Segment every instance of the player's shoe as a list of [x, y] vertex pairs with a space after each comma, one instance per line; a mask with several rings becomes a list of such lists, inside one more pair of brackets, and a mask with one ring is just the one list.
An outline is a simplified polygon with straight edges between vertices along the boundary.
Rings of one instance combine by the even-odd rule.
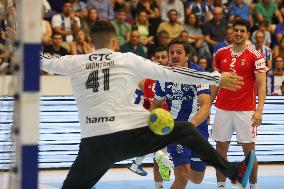
[[140, 165], [136, 164], [135, 160], [133, 160], [133, 162], [129, 164], [128, 169], [137, 174], [141, 176], [147, 176], [148, 173], [143, 169], [142, 165]]
[[159, 172], [161, 176], [164, 181], [169, 181], [170, 179], [171, 172], [173, 171], [173, 167], [174, 167], [173, 163], [170, 159], [168, 155], [163, 152], [163, 151], [160, 150], [155, 153], [155, 159], [157, 163], [159, 168]]
[[246, 157], [239, 165], [238, 171], [236, 176], [233, 180], [232, 178], [232, 183], [239, 189], [245, 189], [246, 186], [248, 181], [254, 164], [255, 156], [255, 151], [251, 151]]

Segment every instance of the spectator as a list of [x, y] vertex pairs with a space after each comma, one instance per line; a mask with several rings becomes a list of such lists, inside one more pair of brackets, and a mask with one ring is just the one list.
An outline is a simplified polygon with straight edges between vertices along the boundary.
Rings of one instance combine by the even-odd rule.
[[112, 21], [111, 22], [114, 27], [116, 31], [118, 41], [119, 45], [120, 46], [126, 42], [127, 41], [129, 41], [129, 35], [131, 30], [131, 26], [126, 22], [126, 10], [124, 9], [119, 9], [117, 13], [116, 14], [116, 19]]
[[268, 30], [268, 26], [269, 26], [267, 21], [262, 21], [264, 22], [260, 22], [258, 26], [258, 30], [257, 30], [252, 33], [251, 40], [254, 43], [256, 43], [256, 40], [255, 35], [257, 31], [260, 31], [264, 33], [264, 44], [268, 47], [270, 47], [271, 41], [271, 35], [269, 31]]
[[[189, 60], [195, 63], [199, 62], [198, 61], [198, 58], [196, 50], [194, 49], [192, 45], [188, 45], [190, 49], [190, 55]], [[189, 43], [189, 39], [190, 39], [188, 32], [184, 30], [184, 31], [181, 32], [179, 36], [179, 38], [188, 43]]]
[[178, 23], [177, 16], [177, 11], [174, 9], [172, 9], [168, 11], [168, 20], [170, 21], [165, 21], [160, 24], [158, 28], [158, 32], [161, 32], [159, 31], [164, 30], [168, 32], [169, 34], [170, 39], [173, 39], [178, 37], [181, 32], [182, 31], [184, 30], [184, 26], [179, 21]]
[[46, 45], [51, 43], [52, 31], [52, 30], [51, 26], [49, 22], [43, 19], [42, 20], [42, 36], [41, 40], [43, 45]]
[[219, 7], [215, 7], [213, 13], [213, 18], [209, 21], [204, 24], [203, 29], [203, 33], [205, 36], [205, 41], [209, 44], [210, 48], [212, 48], [219, 42], [223, 40], [224, 40], [225, 33], [225, 29], [227, 26], [227, 25], [226, 21], [222, 19], [223, 13], [223, 9]]
[[51, 55], [55, 55], [64, 56], [69, 54], [67, 49], [63, 47], [62, 46], [62, 35], [60, 34], [54, 33], [52, 37], [52, 44], [50, 45], [45, 45], [43, 51], [45, 53], [50, 53]]
[[197, 18], [195, 14], [194, 13], [191, 13], [187, 16], [187, 20], [188, 24], [185, 24], [184, 29], [188, 32], [189, 36], [189, 42], [196, 48], [199, 57], [205, 56], [209, 58], [207, 59], [211, 59], [212, 57], [208, 44], [206, 43], [204, 39], [205, 39], [201, 29], [199, 26]]
[[116, 12], [122, 8], [125, 8], [126, 1], [124, 0], [112, 0], [112, 5], [114, 12]]
[[266, 67], [268, 67], [268, 69], [272, 69], [272, 52], [270, 48], [265, 45], [264, 38], [264, 33], [261, 31], [257, 31], [255, 35], [256, 42], [254, 44], [256, 49], [261, 52], [264, 56], [266, 64]]
[[5, 31], [4, 31], [0, 29], [0, 74], [2, 73], [6, 73], [7, 71], [8, 66], [10, 65], [9, 61], [11, 53], [8, 43], [6, 40], [7, 39], [6, 36]]
[[168, 46], [169, 40], [169, 33], [167, 31], [163, 30], [161, 30], [157, 35], [156, 40], [154, 40], [154, 44], [153, 44], [148, 47], [147, 56], [150, 60], [151, 58], [154, 54], [157, 48], [161, 46]]
[[123, 44], [120, 49], [121, 52], [131, 52], [142, 57], [146, 58], [146, 51], [145, 53], [144, 48], [143, 46], [139, 44], [139, 34], [138, 30], [132, 30], [130, 33], [130, 41]]
[[141, 11], [141, 10], [146, 11], [147, 16], [148, 14], [148, 19], [151, 27], [150, 28], [150, 33], [154, 35], [156, 34], [157, 30], [158, 27], [161, 21], [161, 16], [159, 8], [156, 2], [157, 1], [151, 0], [139, 0], [138, 4], [137, 5], [136, 11], [137, 13]]
[[90, 33], [91, 35], [90, 30], [91, 26], [99, 20], [99, 16], [96, 9], [94, 8], [92, 8], [88, 10], [88, 12], [87, 17], [83, 19], [82, 24], [82, 28], [84, 32], [87, 36], [88, 39], [90, 39]]
[[273, 92], [273, 95], [276, 96], [284, 96], [284, 81], [283, 79], [280, 89]]
[[206, 57], [203, 57], [199, 58], [198, 65], [202, 68], [200, 69], [207, 70], [208, 66], [208, 63]]
[[72, 9], [75, 15], [76, 16], [81, 19], [82, 19], [87, 16], [88, 12], [87, 8], [87, 4], [82, 0], [73, 0], [72, 3]]
[[114, 12], [111, 0], [87, 0], [87, 6], [90, 8], [96, 8], [97, 11], [99, 15], [100, 20], [105, 20], [110, 21], [114, 19]]
[[[267, 21], [268, 21], [269, 25], [271, 26], [273, 19], [274, 15], [277, 18], [278, 22], [283, 22], [283, 18], [280, 12], [277, 8], [277, 5], [273, 2], [270, 0], [262, 0], [256, 4], [254, 8], [253, 13], [255, 20], [256, 23], [255, 23], [257, 26], [260, 22]], [[273, 33], [273, 27], [270, 27], [269, 29], [270, 33]]]
[[215, 8], [218, 7], [222, 8], [223, 14], [223, 18], [226, 20], [228, 20], [229, 16], [229, 7], [227, 7], [227, 3], [223, 0], [212, 0], [213, 4], [214, 9]]
[[[276, 42], [275, 40], [275, 44], [280, 44], [280, 42], [283, 38], [284, 34], [284, 22], [280, 22], [282, 23], [278, 23], [276, 26], [275, 33], [274, 31], [274, 35]], [[283, 13], [284, 11], [284, 6], [283, 8]]]
[[284, 76], [284, 66], [283, 57], [279, 56], [275, 58], [275, 67], [273, 71], [273, 75], [276, 76]]
[[74, 41], [73, 40], [73, 33], [77, 32], [79, 29], [81, 25], [80, 26], [80, 21], [78, 17], [76, 17], [72, 11], [72, 4], [70, 0], [66, 0], [62, 8], [62, 12], [61, 14], [57, 14], [52, 17], [52, 28], [53, 28], [55, 33], [60, 34], [62, 35], [63, 39], [63, 41], [70, 42]]
[[233, 32], [233, 28], [231, 27], [227, 27], [226, 31], [225, 32], [225, 40], [222, 41], [217, 44], [213, 47], [213, 53], [215, 54], [218, 50], [219, 49], [232, 44], [234, 39]]
[[146, 46], [150, 45], [154, 43], [153, 41], [154, 39], [153, 34], [150, 33], [151, 29], [150, 31], [151, 25], [149, 23], [148, 19], [147, 12], [143, 10], [142, 10], [138, 12], [136, 18], [135, 26], [139, 32], [140, 36], [139, 43], [145, 46]]
[[229, 21], [233, 21], [234, 20], [236, 16], [243, 18], [245, 20], [249, 21], [250, 25], [253, 26], [253, 19], [248, 6], [243, 0], [233, 0], [229, 9], [230, 17], [229, 16]]
[[272, 55], [273, 57], [282, 56], [280, 57], [284, 58], [284, 38], [282, 38], [279, 45], [275, 45], [273, 49]]
[[62, 8], [66, 2], [66, 0], [48, 0], [48, 1], [50, 5], [52, 10], [53, 10], [57, 13], [58, 13], [62, 12]]
[[[57, 12], [54, 10], [52, 8], [48, 0], [42, 0], [42, 12], [43, 10], [42, 14], [43, 18], [49, 21], [50, 21], [50, 20], [52, 17], [53, 16], [58, 13], [58, 12]], [[59, 13], [60, 12], [63, 5], [63, 3], [59, 8]]]
[[278, 57], [275, 58], [275, 67], [272, 74], [274, 76], [270, 79], [272, 80], [270, 84], [271, 85], [273, 86], [272, 90], [275, 92], [271, 93], [274, 95], [275, 93], [280, 94], [280, 89], [283, 84], [284, 78], [284, 68], [283, 57], [278, 56]]
[[76, 39], [74, 44], [73, 42], [71, 45], [70, 52], [72, 55], [81, 54], [86, 54], [91, 53], [94, 49], [91, 45], [89, 41], [87, 39], [85, 34], [83, 30], [80, 29], [76, 34], [75, 39]]
[[131, 4], [129, 2], [125, 2], [124, 7], [124, 8], [126, 11], [126, 21], [130, 24], [132, 25], [134, 22], [134, 18], [132, 12], [133, 11], [132, 8]]
[[152, 59], [151, 60], [159, 63], [165, 66], [168, 66], [169, 62], [168, 61], [168, 46], [158, 46], [160, 47], [156, 48], [155, 53]]
[[284, 1], [282, 0], [278, 0], [274, 2], [277, 3], [278, 7], [278, 9], [280, 12], [283, 18], [284, 16]]
[[161, 2], [160, 7], [161, 14], [161, 18], [163, 22], [168, 22], [169, 20], [168, 14], [170, 11], [171, 10], [176, 10], [177, 16], [177, 21], [181, 23], [182, 24], [184, 24], [184, 7], [183, 3], [179, 0], [165, 0]]
[[212, 18], [212, 13], [209, 7], [206, 3], [205, 1], [199, 0], [195, 0], [193, 1], [187, 1], [185, 9], [186, 11], [186, 17], [189, 17], [191, 15], [195, 15], [199, 24], [202, 24], [208, 21]]

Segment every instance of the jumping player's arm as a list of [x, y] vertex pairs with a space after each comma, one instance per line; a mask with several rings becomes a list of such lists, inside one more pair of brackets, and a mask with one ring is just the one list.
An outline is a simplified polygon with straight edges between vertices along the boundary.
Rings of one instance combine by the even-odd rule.
[[[202, 92], [198, 92], [198, 99], [200, 106], [199, 110], [198, 111], [195, 116], [194, 116], [190, 122], [197, 127], [198, 126], [205, 120], [208, 118], [210, 111], [211, 104], [210, 93], [209, 86], [197, 86], [202, 90], [198, 89]], [[202, 87], [204, 87], [203, 91], [202, 88]]]
[[150, 111], [157, 108], [161, 108], [164, 101], [166, 97], [165, 96], [165, 82], [161, 82], [157, 80], [156, 80], [154, 84], [153, 88], [152, 88], [154, 97], [151, 103], [150, 109], [149, 109]]
[[150, 106], [149, 111], [151, 111], [157, 108], [161, 108], [163, 103], [163, 101], [161, 100], [153, 99], [153, 101], [152, 101]]
[[230, 73], [226, 73], [221, 75], [217, 73], [199, 72], [187, 68], [181, 67], [168, 67], [155, 64], [151, 63], [150, 60], [145, 59], [141, 57], [137, 56], [132, 53], [128, 53], [129, 60], [134, 62], [127, 64], [139, 75], [141, 79], [146, 78], [163, 81], [172, 81], [178, 83], [190, 84], [192, 85], [207, 84], [214, 85], [233, 90], [237, 90], [241, 88], [242, 82], [242, 77], [236, 76]]
[[144, 89], [145, 79], [144, 79], [140, 81], [138, 85], [138, 86], [144, 93]]
[[211, 92], [210, 96], [211, 104], [212, 106], [213, 104], [215, 99], [218, 93], [219, 87], [212, 85], [210, 86]]

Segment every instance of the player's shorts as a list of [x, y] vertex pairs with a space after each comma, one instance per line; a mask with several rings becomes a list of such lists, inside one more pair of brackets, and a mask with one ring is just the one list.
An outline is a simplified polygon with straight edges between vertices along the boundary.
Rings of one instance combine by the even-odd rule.
[[223, 142], [227, 141], [231, 141], [231, 138], [235, 130], [237, 141], [240, 143], [248, 143], [255, 142], [256, 140], [257, 131], [255, 131], [256, 127], [252, 127], [252, 121], [251, 119], [254, 112], [255, 111], [230, 111], [222, 110], [217, 108], [213, 127], [210, 136], [213, 140]]
[[[197, 171], [203, 172], [206, 168], [206, 164], [200, 159], [198, 157], [194, 152], [187, 148], [182, 146], [183, 145], [170, 144], [172, 145], [167, 146], [167, 150], [171, 157], [174, 164], [174, 167], [177, 167], [183, 165], [190, 164], [191, 169]], [[208, 139], [208, 127], [207, 125], [202, 127], [197, 127], [197, 128], [199, 131], [204, 137], [204, 138]]]

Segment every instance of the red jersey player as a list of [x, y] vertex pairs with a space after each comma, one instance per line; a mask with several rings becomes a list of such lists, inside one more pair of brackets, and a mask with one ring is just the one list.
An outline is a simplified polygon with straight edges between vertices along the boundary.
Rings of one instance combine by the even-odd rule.
[[[250, 26], [248, 22], [242, 19], [238, 19], [233, 23], [234, 37], [234, 41], [232, 45], [219, 49], [214, 58], [214, 63], [215, 69], [221, 73], [224, 72], [232, 72], [244, 78], [244, 84], [241, 89], [235, 91], [231, 91], [224, 89], [219, 89], [215, 105], [217, 109], [213, 127], [211, 135], [212, 139], [216, 141], [216, 149], [222, 156], [226, 158], [229, 146], [233, 132], [235, 131], [238, 143], [241, 143], [245, 156], [250, 151], [255, 149], [256, 129], [262, 122], [262, 115], [264, 103], [266, 95], [266, 69], [264, 56], [251, 45], [248, 45], [249, 30]], [[250, 179], [251, 189], [256, 189], [257, 185], [257, 162], [255, 162]], [[225, 188], [226, 178], [221, 173], [216, 171], [218, 189]], [[258, 105], [256, 108], [256, 96], [258, 93]], [[213, 96], [213, 97], [217, 94], [217, 90]]]

